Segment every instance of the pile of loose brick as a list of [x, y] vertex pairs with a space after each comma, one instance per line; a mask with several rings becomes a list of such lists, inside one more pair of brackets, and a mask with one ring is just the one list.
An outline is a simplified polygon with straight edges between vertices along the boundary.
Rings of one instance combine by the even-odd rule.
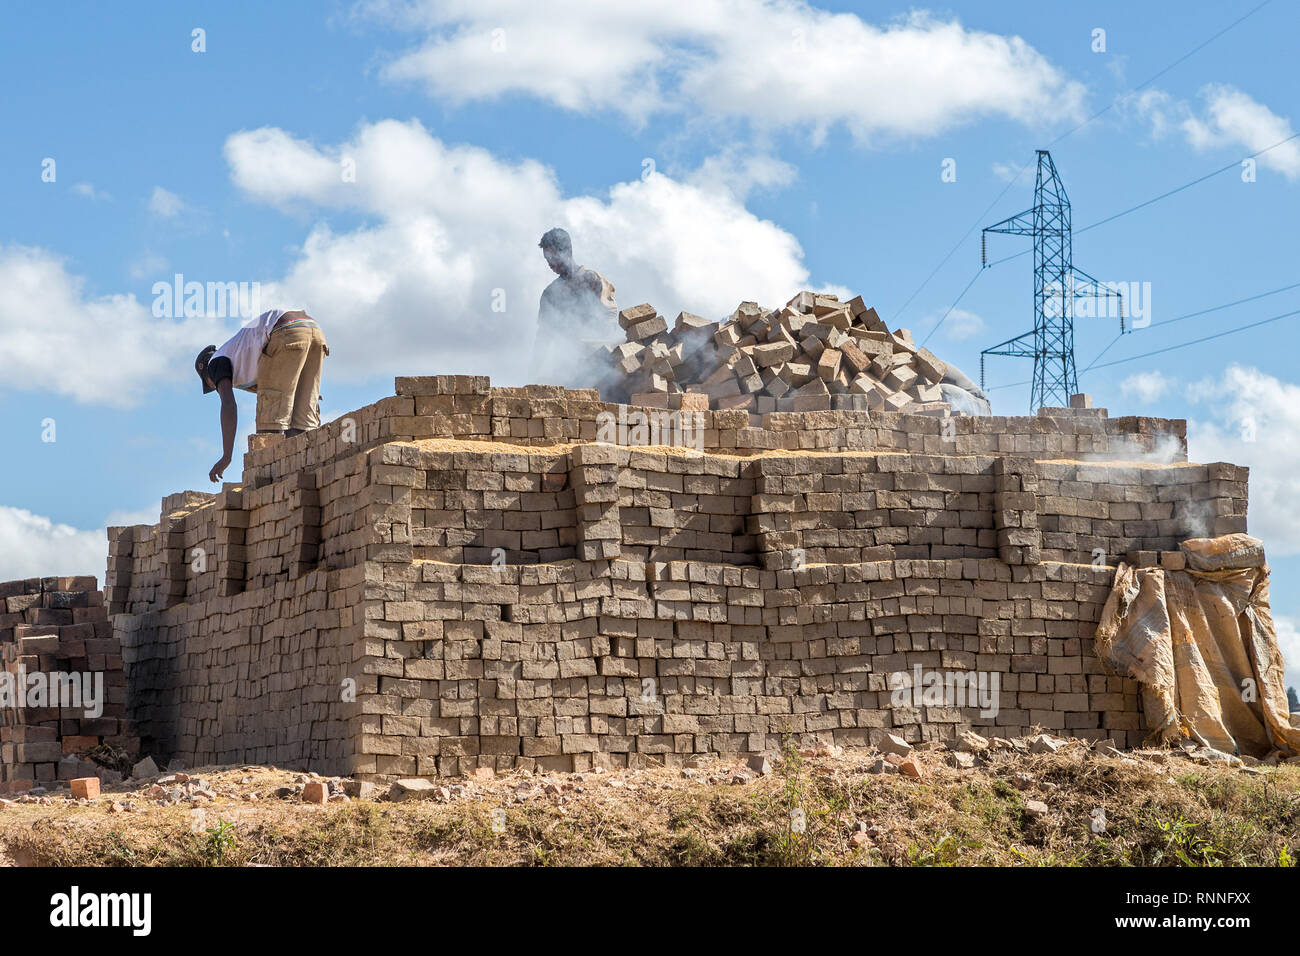
[[13, 581], [0, 584], [0, 667], [16, 687], [24, 675], [43, 674], [103, 675], [102, 713], [92, 719], [82, 708], [61, 708], [56, 700], [47, 700], [48, 707], [0, 707], [0, 793], [15, 793], [55, 781], [94, 776], [109, 780], [119, 779], [117, 770], [90, 759], [111, 763], [111, 753], [134, 757], [140, 748], [126, 715], [125, 676], [119, 642], [114, 637], [103, 598], [94, 577], [56, 577]]
[[917, 346], [907, 328], [891, 331], [861, 296], [842, 303], [836, 296], [803, 291], [778, 310], [764, 309], [754, 302], [742, 302], [724, 323], [683, 312], [678, 315], [671, 330], [652, 305], [644, 304], [620, 311], [619, 318], [627, 342], [611, 348], [613, 364], [623, 377], [619, 385], [635, 405], [686, 410], [741, 409], [762, 414], [775, 411], [872, 410], [940, 413], [947, 409], [939, 385], [948, 367], [928, 350]]

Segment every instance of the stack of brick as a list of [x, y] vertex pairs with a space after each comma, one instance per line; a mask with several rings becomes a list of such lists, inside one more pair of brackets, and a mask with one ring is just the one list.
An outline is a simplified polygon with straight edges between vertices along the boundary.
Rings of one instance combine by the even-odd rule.
[[[1108, 418], [1106, 409], [1046, 409], [1038, 416], [937, 418], [930, 414], [850, 410], [754, 413], [743, 410], [688, 410], [702, 422], [703, 447], [708, 450], [746, 454], [764, 450], [887, 450], [918, 453], [999, 454], [1047, 460], [1141, 460], [1159, 454], [1162, 461], [1186, 461], [1185, 421], [1140, 417]], [[447, 423], [435, 416], [414, 417], [415, 397], [389, 397], [345, 415], [310, 433], [255, 446], [245, 455], [242, 487], [257, 487], [304, 471], [330, 467], [321, 480], [344, 484], [357, 481], [358, 454], [389, 442], [428, 438], [499, 442], [512, 445], [542, 446], [602, 440], [602, 420], [634, 412], [656, 415], [661, 410], [600, 401], [595, 390], [532, 385], [516, 388], [490, 387], [483, 378], [468, 376], [436, 376], [419, 379], [397, 378], [397, 390], [423, 387], [471, 397], [486, 389], [487, 434], [457, 435], [439, 430]], [[322, 527], [322, 538], [328, 543], [332, 534]], [[401, 431], [393, 426], [400, 418], [406, 427]], [[322, 521], [329, 524], [329, 514], [323, 510]], [[411, 386], [412, 380], [432, 384]]]
[[120, 647], [113, 635], [103, 598], [93, 577], [24, 579], [0, 585], [0, 793], [18, 792], [57, 781], [92, 775], [111, 780], [123, 764], [138, 755], [139, 743], [126, 716], [125, 677]]
[[[1246, 514], [1246, 469], [1186, 463], [1183, 422], [1108, 418], [1102, 409], [1064, 409], [1029, 418], [947, 419], [897, 412], [700, 410], [702, 448], [620, 446], [602, 435], [599, 416], [658, 411], [604, 403], [593, 393], [540, 386], [498, 390], [469, 375], [398, 380], [399, 393], [313, 432], [248, 452], [241, 485], [165, 502], [161, 524], [112, 531], [109, 585], [128, 672], [131, 707], [149, 753], [193, 765], [250, 761], [375, 776], [466, 772], [476, 767], [564, 769], [688, 761], [775, 747], [787, 731], [803, 742], [872, 743], [886, 729], [914, 740], [943, 738], [968, 727], [1011, 736], [1037, 726], [1135, 744], [1141, 734], [1137, 686], [1101, 673], [1090, 639], [1117, 561], [1131, 551], [1171, 552], [1182, 537], [1237, 529]], [[999, 676], [998, 709], [893, 700], [889, 681], [914, 669]], [[1039, 563], [1018, 543], [1000, 531], [1038, 531]], [[217, 561], [191, 561], [193, 548], [216, 548]]]
[[[366, 563], [342, 572], [311, 571], [294, 580], [284, 577], [273, 585], [137, 614], [118, 614], [112, 619], [127, 671], [127, 697], [143, 750], [160, 763], [177, 756], [190, 766], [245, 762], [342, 770], [353, 747], [347, 724], [348, 703], [364, 676], [354, 662], [369, 649], [362, 639], [361, 593]], [[214, 561], [204, 574], [219, 575]]]
[[578, 557], [586, 561], [612, 560], [621, 554], [622, 526], [620, 503], [618, 448], [611, 445], [594, 445], [577, 446], [573, 452], [573, 480], [578, 536]]
[[1007, 565], [1033, 565], [1041, 562], [1042, 548], [1042, 534], [1038, 526], [1038, 507], [1037, 502], [1038, 478], [1034, 461], [1007, 457], [995, 460], [993, 472], [994, 481], [993, 512], [999, 556]]
[[[357, 746], [350, 771], [364, 777], [467, 774], [478, 768], [566, 771], [649, 765], [686, 766], [716, 755], [772, 751], [785, 736], [850, 746], [876, 745], [887, 731], [912, 741], [945, 739], [972, 727], [987, 735], [1019, 736], [1040, 728], [1135, 746], [1142, 735], [1137, 683], [1106, 675], [1091, 651], [1090, 630], [1109, 591], [1109, 572], [1084, 566], [1010, 568], [993, 557], [979, 561], [896, 561], [771, 571], [698, 562], [582, 562], [520, 567], [422, 566], [420, 580], [401, 585], [394, 566], [367, 588], [368, 651], [353, 724]], [[898, 690], [919, 671], [966, 678], [966, 694], [937, 699]]]
[[678, 314], [672, 330], [651, 304], [624, 309], [618, 317], [627, 341], [610, 352], [633, 404], [676, 409], [743, 409], [759, 413], [840, 409], [924, 412], [947, 410], [939, 386], [947, 366], [926, 349], [916, 346], [908, 329], [891, 331], [860, 296], [842, 303], [835, 296], [804, 291], [792, 298], [781, 310], [767, 310], [752, 302], [744, 302], [721, 324], [686, 312]]
[[756, 540], [746, 527], [755, 485], [750, 461], [717, 455], [691, 455], [639, 448], [618, 448], [622, 554], [647, 560], [669, 561], [686, 559], [742, 565], [756, 563]]

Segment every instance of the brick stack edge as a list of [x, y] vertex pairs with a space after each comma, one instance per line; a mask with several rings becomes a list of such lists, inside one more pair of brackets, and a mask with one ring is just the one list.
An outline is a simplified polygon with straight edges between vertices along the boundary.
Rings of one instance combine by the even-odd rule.
[[7, 697], [0, 711], [0, 793], [16, 793], [55, 781], [93, 775], [112, 781], [117, 771], [87, 759], [113, 750], [134, 756], [140, 745], [126, 717], [125, 680], [120, 643], [114, 636], [95, 577], [38, 578], [0, 583], [0, 667], [11, 690], [26, 685], [24, 675], [103, 675], [102, 711], [92, 718], [80, 707], [61, 708], [56, 700], [46, 698], [42, 707], [23, 707]]
[[[597, 442], [600, 412], [626, 417], [637, 409], [602, 403], [594, 391], [540, 386], [495, 389], [481, 376], [398, 378], [394, 395], [304, 435], [255, 446], [244, 458], [243, 479], [214, 495], [187, 492], [164, 499], [160, 524], [109, 529], [107, 606], [125, 662], [128, 708], [148, 754], [189, 764], [265, 763], [376, 779], [465, 773], [480, 767], [561, 770], [665, 764], [771, 750], [788, 734], [799, 740], [866, 746], [888, 730], [913, 741], [946, 738], [968, 728], [1009, 736], [1040, 728], [1135, 746], [1143, 735], [1137, 684], [1104, 673], [1090, 644], [1117, 562], [1131, 552], [1172, 552], [1184, 537], [1246, 530], [1247, 470], [1228, 464], [1189, 464], [1183, 421], [1109, 417], [1103, 408], [1044, 409], [1038, 416], [976, 419], [847, 410], [792, 412], [701, 411], [703, 451]], [[889, 674], [927, 670], [997, 673], [999, 712], [891, 701]]]

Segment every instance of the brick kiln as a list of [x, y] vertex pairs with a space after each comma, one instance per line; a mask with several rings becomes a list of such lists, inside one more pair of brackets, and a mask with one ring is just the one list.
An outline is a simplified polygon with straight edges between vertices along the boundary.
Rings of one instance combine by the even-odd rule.
[[[686, 761], [773, 749], [785, 734], [854, 746], [891, 731], [912, 740], [948, 737], [968, 728], [1010, 736], [1041, 728], [1135, 745], [1142, 735], [1137, 683], [1104, 674], [1090, 641], [1119, 560], [1133, 552], [1170, 553], [1185, 536], [1245, 530], [1247, 472], [1235, 465], [1187, 463], [1183, 421], [1108, 417], [1104, 409], [1045, 409], [1036, 417], [975, 418], [844, 408], [809, 412], [694, 409], [695, 447], [629, 447], [606, 441], [609, 422], [670, 413], [602, 403], [594, 390], [492, 387], [481, 377], [397, 378], [396, 394], [306, 434], [249, 450], [241, 479], [213, 495], [188, 492], [164, 500], [160, 524], [111, 529], [106, 599], [125, 662], [129, 713], [148, 753], [188, 763], [269, 763], [372, 778], [462, 773], [478, 767], [568, 769]], [[995, 679], [996, 706], [896, 695], [895, 675], [923, 672]]]

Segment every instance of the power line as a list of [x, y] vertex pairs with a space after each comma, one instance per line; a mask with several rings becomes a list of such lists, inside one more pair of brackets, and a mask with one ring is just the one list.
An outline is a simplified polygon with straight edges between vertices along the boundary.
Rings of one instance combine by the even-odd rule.
[[985, 392], [1024, 385], [1028, 384], [1032, 384], [1032, 380], [1022, 380], [1022, 381], [1000, 385], [986, 387], [984, 390]]
[[1064, 139], [1111, 109], [1120, 101], [1140, 91], [1168, 72], [1266, 6], [1272, 0], [1264, 0], [1255, 7], [1162, 69], [1134, 88], [1118, 96], [1100, 110], [1050, 143], [1047, 148]]
[[[1079, 374], [1086, 372], [1094, 368], [1104, 368], [1194, 345], [1267, 324], [1300, 314], [1300, 310], [1295, 310], [1175, 345], [1098, 365], [1099, 360], [1122, 338], [1123, 333], [1115, 337]], [[1140, 331], [1172, 324], [1264, 298], [1300, 287], [1300, 281], [1236, 300], [1166, 319], [1131, 331]], [[1031, 379], [987, 387], [985, 391], [997, 390], [1031, 384]]]
[[1027, 163], [1020, 168], [994, 200], [989, 205], [972, 226], [966, 231], [921, 284], [908, 298], [894, 315], [895, 323], [914, 299], [949, 260], [1003, 197], [1027, 167]]
[[[1269, 146], [1236, 160], [1175, 188], [1078, 229], [1072, 230], [1075, 236], [1144, 208], [1239, 166], [1244, 159], [1252, 159], [1279, 147], [1300, 137], [1300, 131]], [[987, 269], [1031, 253], [1032, 249], [1027, 249], [987, 263]]]
[[[1283, 313], [1264, 319], [1163, 348], [1097, 365], [1089, 366], [1097, 369], [1106, 368], [1166, 353], [1238, 333], [1288, 318], [1300, 315], [1300, 308], [1289, 312]], [[1029, 384], [1029, 380], [986, 388], [985, 391], [989, 391]]]
[[[1117, 96], [1107, 105], [1074, 127], [1052, 140], [1046, 147], [1049, 148], [1076, 132], [1112, 108], [1120, 101], [1144, 88], [1256, 13], [1273, 0], [1264, 0], [1255, 7], [1205, 40], [1137, 86]], [[1028, 166], [1028, 162], [1018, 169], [1002, 190], [923, 281], [894, 314], [896, 322], [916, 297], [951, 258], [965, 241], [1016, 182]]]
[[[1147, 326], [1135, 327], [1130, 331], [1144, 331], [1148, 329], [1173, 324], [1184, 320], [1201, 316], [1271, 296], [1300, 287], [1300, 281], [1285, 286], [1239, 299], [1226, 303], [1187, 313], [1152, 323]], [[1079, 373], [1082, 374], [1093, 368], [1104, 354], [1122, 338], [1123, 333], [1119, 334]]]
[[1233, 328], [1192, 340], [1149, 352], [1094, 366], [1099, 369], [1113, 366], [1187, 347], [1240, 332], [1294, 316], [1300, 315], [1299, 309]]
[[1135, 331], [1140, 331], [1174, 323], [1218, 311], [1238, 305], [1264, 298], [1300, 287], [1300, 282], [1295, 283], [1223, 304], [1163, 320], [1135, 329]]
[[[1180, 186], [1174, 189], [1107, 217], [1075, 231], [1075, 234], [1085, 232], [1138, 210], [1232, 169], [1239, 167], [1243, 160], [1234, 160], [1223, 167]], [[1270, 146], [1248, 155], [1242, 159], [1252, 159], [1300, 137], [1300, 131]]]
[[1095, 366], [1102, 356], [1122, 338], [1123, 331], [1108, 343], [1103, 349], [1085, 368], [1080, 371], [1080, 375], [1085, 373]]
[[974, 275], [933, 328], [930, 331], [920, 343], [923, 348], [929, 340], [938, 330], [943, 324], [951, 313], [983, 272], [982, 266]]

